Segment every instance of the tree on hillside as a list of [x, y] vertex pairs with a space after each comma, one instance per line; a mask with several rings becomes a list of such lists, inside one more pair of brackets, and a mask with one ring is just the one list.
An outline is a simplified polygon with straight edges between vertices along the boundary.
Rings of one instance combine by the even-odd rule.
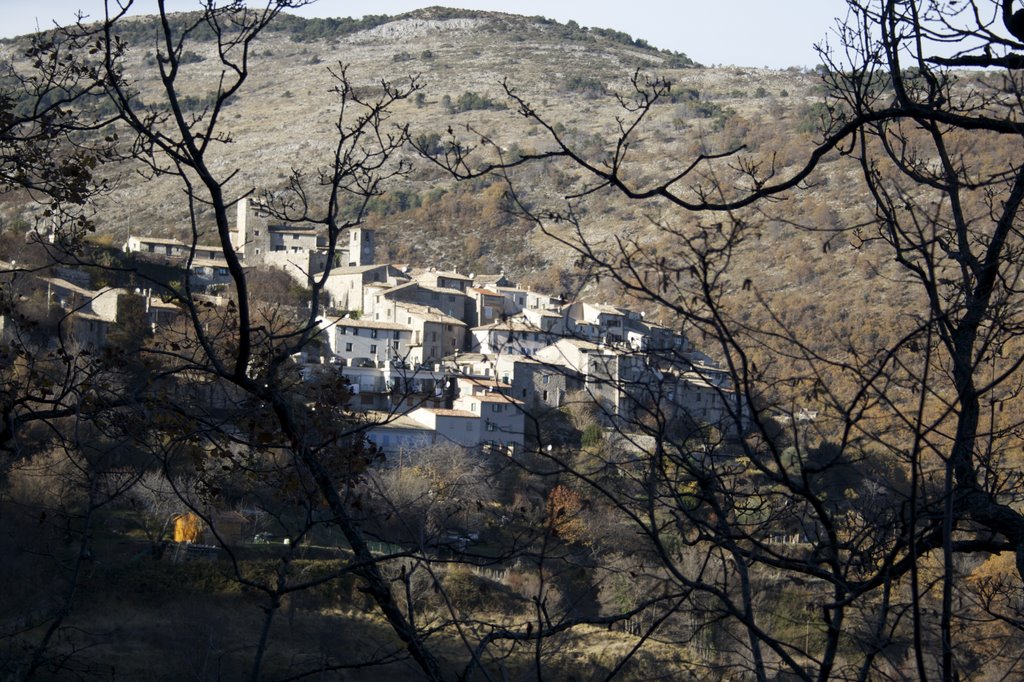
[[[120, 126], [129, 133], [135, 155], [152, 175], [171, 175], [179, 181], [188, 205], [193, 248], [204, 231], [198, 217], [204, 208], [213, 216], [213, 237], [220, 246], [231, 277], [231, 301], [224, 310], [200, 306], [186, 283], [170, 292], [190, 321], [178, 339], [152, 348], [160, 376], [170, 378], [154, 383], [155, 393], [142, 397], [157, 414], [166, 413], [168, 426], [185, 427], [183, 445], [197, 446], [223, 458], [225, 468], [254, 466], [239, 455], [239, 446], [255, 458], [283, 452], [321, 501], [354, 553], [350, 569], [428, 678], [440, 677], [437, 660], [403, 613], [353, 517], [354, 485], [373, 457], [372, 449], [361, 445], [356, 425], [346, 412], [343, 393], [308, 395], [309, 384], [297, 380], [291, 358], [317, 335], [320, 295], [326, 274], [312, 286], [307, 309], [294, 318], [259, 310], [233, 243], [228, 211], [252, 190], [238, 179], [238, 170], [219, 171], [213, 161], [219, 147], [231, 140], [224, 118], [225, 108], [249, 77], [253, 43], [282, 12], [305, 4], [302, 0], [275, 0], [259, 10], [234, 3], [221, 7], [210, 2], [201, 13], [172, 20], [161, 2], [155, 64], [161, 85], [160, 100], [141, 104], [119, 61], [118, 19], [106, 21], [99, 27], [77, 28], [94, 36], [106, 92]], [[355, 213], [359, 221], [369, 200], [381, 193], [382, 180], [402, 169], [391, 157], [405, 139], [405, 131], [386, 129], [390, 108], [416, 91], [415, 81], [394, 85], [383, 81], [379, 93], [367, 97], [354, 91], [342, 67], [334, 72], [338, 110], [335, 152], [309, 180], [296, 173], [285, 202], [277, 206], [286, 217], [320, 223], [328, 236], [331, 263], [345, 222], [340, 216], [353, 200], [365, 208]], [[226, 406], [229, 419], [223, 426], [199, 416], [190, 406], [167, 406], [165, 395], [197, 380], [222, 385], [232, 401]], [[211, 35], [218, 67], [211, 81], [191, 82], [197, 68], [187, 57], [192, 40]], [[187, 111], [186, 99], [198, 86], [214, 93], [200, 111]], [[260, 674], [258, 655], [253, 677]]]
[[[21, 187], [44, 193], [58, 203], [83, 204], [98, 187], [91, 174], [101, 153], [113, 155], [112, 149], [82, 146], [75, 134], [112, 123], [126, 153], [147, 176], [174, 176], [187, 201], [193, 247], [207, 236], [199, 216], [208, 210], [232, 280], [231, 302], [221, 307], [195, 298], [188, 282], [151, 282], [184, 311], [186, 322], [151, 340], [137, 334], [124, 343], [137, 353], [116, 395], [118, 375], [99, 374], [118, 360], [71, 348], [60, 348], [55, 357], [77, 373], [97, 376], [62, 383], [60, 368], [43, 375], [34, 346], [5, 344], [12, 381], [5, 382], [3, 442], [18, 438], [28, 420], [44, 420], [65, 446], [68, 461], [96, 486], [106, 469], [86, 466], [93, 460], [72, 452], [83, 447], [74, 419], [117, 431], [150, 460], [129, 462], [130, 469], [157, 467], [172, 489], [183, 472], [205, 477], [203, 504], [228, 504], [235, 489], [226, 484], [256, 477], [267, 482], [285, 467], [294, 473], [278, 492], [294, 484], [317, 511], [323, 507], [352, 550], [352, 561], [331, 575], [354, 574], [426, 677], [440, 678], [437, 661], [401, 609], [354, 519], [355, 486], [374, 455], [345, 406], [345, 387], [318, 391], [313, 382], [299, 381], [292, 358], [318, 334], [319, 297], [327, 274], [312, 284], [306, 309], [295, 316], [273, 306], [257, 306], [232, 241], [228, 211], [252, 190], [238, 180], [238, 170], [219, 171], [213, 158], [232, 137], [224, 125], [224, 109], [249, 77], [252, 44], [282, 12], [305, 3], [283, 0], [252, 10], [239, 3], [207, 3], [199, 13], [171, 16], [160, 2], [155, 67], [161, 86], [161, 99], [143, 103], [123, 64], [126, 44], [119, 35], [128, 3], [113, 4], [100, 24], [59, 29], [34, 53], [36, 73], [21, 79], [11, 73], [2, 95], [3, 188]], [[339, 108], [335, 152], [309, 180], [296, 173], [285, 202], [267, 207], [324, 228], [333, 255], [343, 229], [360, 221], [368, 202], [382, 193], [382, 181], [405, 170], [391, 158], [405, 140], [405, 132], [386, 123], [392, 106], [418, 89], [414, 79], [398, 85], [382, 82], [378, 94], [358, 94], [338, 67], [333, 91]], [[66, 642], [61, 633], [81, 571], [76, 568], [60, 611], [28, 649], [30, 676], [43, 669], [56, 671], [74, 657], [49, 645]], [[48, 252], [53, 262], [117, 269], [116, 265], [93, 260], [80, 241], [89, 224], [80, 220], [59, 231]], [[282, 556], [282, 582], [249, 584], [269, 595], [267, 628], [283, 594], [319, 581], [284, 580], [292, 555]], [[218, 68], [208, 83], [195, 74], [209, 67], [209, 60], [196, 61], [191, 46], [212, 38]], [[258, 645], [251, 676], [259, 678], [266, 638]], [[91, 493], [83, 508], [90, 512], [110, 496]], [[32, 642], [36, 623], [15, 638]], [[199, 91], [204, 97], [199, 108], [191, 98]], [[179, 490], [181, 503], [198, 504]], [[94, 109], [108, 118], [87, 119]], [[19, 659], [5, 668], [24, 670]], [[128, 322], [138, 327], [140, 309]], [[310, 518], [321, 525], [319, 510]]]
[[[29, 39], [24, 55], [33, 66], [25, 72], [6, 59], [0, 66], [0, 192], [24, 192], [47, 209], [31, 234], [5, 234], [14, 244], [50, 232], [60, 245], [74, 247], [91, 227], [87, 202], [106, 191], [106, 185], [95, 173], [100, 164], [117, 158], [108, 120], [81, 115], [81, 106], [102, 91], [102, 76], [95, 68], [83, 63], [75, 56], [82, 43], [58, 40], [52, 35], [39, 34]], [[35, 239], [38, 243], [23, 250], [22, 261], [0, 264], [2, 274], [0, 314], [5, 315], [8, 359], [0, 368], [7, 388], [0, 400], [0, 448], [9, 448], [23, 424], [74, 414], [73, 400], [74, 384], [59, 379], [80, 376], [84, 360], [62, 352], [65, 339], [61, 338], [58, 352], [31, 353], [29, 337], [49, 311], [32, 310], [22, 299], [27, 297], [26, 278], [18, 279], [18, 271], [31, 271], [49, 264], [42, 239]], [[26, 371], [14, 371], [13, 356], [19, 356]], [[55, 390], [55, 381], [64, 390]]]
[[80, 45], [74, 41], [63, 42], [45, 34], [37, 34], [31, 38], [24, 56], [33, 62], [33, 71], [24, 73], [7, 60], [0, 67], [0, 190], [22, 189], [31, 192], [36, 199], [58, 205], [65, 204], [79, 205], [104, 188], [97, 181], [94, 172], [98, 163], [110, 158], [112, 140], [97, 144], [96, 137], [83, 134], [102, 130], [109, 121], [81, 116], [79, 109], [101, 90], [100, 75], [95, 69], [79, 61], [74, 54]]
[[52, 253], [75, 248], [93, 227], [88, 202], [108, 190], [97, 169], [118, 157], [108, 120], [84, 115], [82, 110], [102, 89], [102, 74], [76, 58], [81, 43], [40, 34], [20, 44], [31, 66], [24, 70], [5, 58], [0, 67], [0, 193], [20, 193], [43, 207], [32, 230], [10, 229], [4, 233], [10, 262], [0, 263], [0, 384], [0, 478], [3, 482], [4, 555], [17, 558], [5, 571], [5, 582], [21, 587], [0, 601], [4, 622], [5, 649], [19, 651], [15, 657], [5, 655], [0, 666], [10, 676], [29, 679], [44, 669], [58, 674], [73, 671], [63, 654], [54, 655], [51, 645], [62, 640], [69, 648], [77, 645], [65, 624], [77, 605], [81, 582], [94, 565], [94, 536], [99, 512], [117, 502], [135, 481], [120, 468], [130, 456], [131, 422], [112, 419], [112, 409], [125, 410], [130, 377], [104, 359], [87, 353], [73, 337], [69, 316], [55, 310], [29, 274], [50, 267]]
[[[1024, 126], [1021, 35], [1010, 0], [937, 3], [912, 0], [850, 0], [835, 52], [822, 49], [825, 126], [800, 167], [777, 168], [772, 157], [736, 147], [711, 148], [659, 179], [633, 170], [648, 125], [672, 90], [668, 81], [636, 75], [621, 102], [618, 135], [596, 151], [574, 148], [547, 117], [509, 84], [506, 90], [518, 114], [548, 132], [548, 149], [509, 160], [480, 133], [451, 137], [442, 154], [426, 154], [460, 178], [503, 172], [522, 214], [633, 298], [655, 307], [687, 333], [711, 343], [732, 381], [719, 395], [735, 422], [752, 406], [746, 435], [730, 442], [668, 429], [670, 415], [662, 400], [640, 399], [621, 431], [653, 436], [614, 487], [561, 454], [548, 463], [641, 537], [633, 553], [667, 590], [679, 590], [676, 611], [702, 615], [671, 618], [662, 603], [649, 603], [646, 637], [699, 643], [700, 664], [765, 680], [784, 674], [803, 679], [858, 679], [904, 675], [951, 680], [977, 674], [1018, 674], [1022, 618], [1015, 604], [1024, 578], [1024, 511], [1021, 507], [1019, 412], [1022, 242], [1019, 226], [1024, 179], [1019, 147]], [[848, 243], [873, 258], [895, 259], [918, 304], [866, 345], [836, 329], [837, 342], [806, 336], [752, 273], [734, 271], [732, 256], [757, 238], [761, 224], [814, 177], [821, 163], [839, 155], [856, 164], [873, 212], [868, 224], [820, 226], [826, 260], [831, 246]], [[592, 236], [580, 215], [590, 197], [619, 193], [655, 216], [655, 234], [630, 227], [604, 240]], [[584, 172], [564, 207], [536, 207], [529, 189], [515, 182], [519, 166], [539, 162], [563, 163]], [[1015, 555], [1016, 571], [991, 575], [990, 555]], [[666, 368], [685, 365], [685, 357], [653, 359]], [[990, 646], [977, 646], [977, 627], [993, 638]]]

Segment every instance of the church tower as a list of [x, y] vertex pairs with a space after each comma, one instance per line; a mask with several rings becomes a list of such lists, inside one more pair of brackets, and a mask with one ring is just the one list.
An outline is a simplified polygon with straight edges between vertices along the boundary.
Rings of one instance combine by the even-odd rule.
[[374, 230], [364, 228], [354, 227], [350, 229], [350, 234], [348, 248], [349, 259], [348, 266], [362, 266], [375, 264], [375, 234]]

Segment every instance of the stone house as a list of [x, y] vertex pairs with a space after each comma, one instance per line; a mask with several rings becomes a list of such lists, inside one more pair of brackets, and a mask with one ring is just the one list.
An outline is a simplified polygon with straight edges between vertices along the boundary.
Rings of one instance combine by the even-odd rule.
[[446, 356], [451, 355], [463, 348], [466, 335], [466, 325], [462, 320], [444, 313], [432, 307], [397, 301], [392, 301], [373, 312], [374, 318], [407, 326], [412, 329], [412, 338], [407, 362], [412, 366], [427, 364], [440, 364]]
[[470, 351], [491, 355], [532, 355], [557, 340], [554, 334], [545, 332], [522, 316], [516, 316], [484, 326], [471, 329], [471, 344]]
[[459, 395], [453, 402], [454, 409], [467, 411], [480, 417], [481, 421], [481, 442], [497, 447], [508, 452], [513, 452], [523, 447], [525, 440], [525, 416], [523, 410], [523, 403], [510, 395], [510, 387], [493, 380], [462, 377], [457, 379]]
[[364, 293], [370, 285], [375, 294], [407, 282], [408, 278], [398, 269], [390, 265], [363, 265], [361, 266], [345, 266], [332, 268], [325, 282], [324, 289], [329, 295], [333, 305], [336, 309], [345, 311], [366, 310], [364, 303]]
[[[472, 307], [472, 301], [463, 291], [451, 288], [439, 288], [414, 281], [410, 281], [387, 289], [376, 287], [366, 287], [363, 306], [364, 314], [380, 320], [390, 320], [394, 314], [394, 305], [402, 303], [406, 303], [435, 309], [446, 315], [465, 322]], [[465, 341], [460, 339], [460, 349]]]
[[584, 390], [598, 403], [609, 418], [627, 420], [632, 417], [637, 406], [647, 401], [647, 384], [653, 378], [645, 363], [643, 354], [628, 353], [621, 349], [576, 338], [564, 338], [536, 353], [534, 357], [539, 361], [554, 367], [563, 367], [582, 377]]
[[242, 198], [237, 205], [236, 227], [233, 237], [233, 245], [248, 264], [276, 267], [285, 271], [303, 286], [327, 269], [328, 264], [343, 266], [360, 266], [372, 264], [375, 253], [375, 241], [371, 231], [359, 228], [349, 230], [348, 238], [339, 241], [334, 263], [329, 263], [327, 235], [322, 228], [270, 223], [272, 216], [257, 202], [249, 198]]
[[219, 262], [222, 266], [226, 261], [222, 248], [219, 244], [199, 244], [193, 245], [169, 238], [130, 236], [122, 247], [124, 252], [158, 256], [171, 260], [185, 259], [190, 256], [193, 258]]
[[566, 396], [582, 389], [584, 385], [584, 376], [571, 368], [541, 362], [534, 357], [505, 355], [497, 359], [497, 371], [500, 382], [510, 387], [509, 394], [522, 402], [526, 411], [531, 412], [541, 408], [559, 408], [564, 404]]
[[470, 275], [465, 275], [461, 274], [456, 271], [443, 271], [433, 268], [429, 268], [424, 270], [415, 270], [412, 274], [412, 279], [417, 282], [425, 286], [440, 289], [453, 289], [461, 292], [466, 293], [473, 284], [473, 277]]
[[549, 295], [515, 287], [498, 286], [493, 289], [504, 297], [504, 307], [506, 315], [514, 315], [520, 313], [525, 309], [557, 309], [561, 302], [559, 297]]
[[505, 317], [504, 308], [504, 298], [501, 294], [487, 289], [476, 287], [470, 287], [466, 292], [471, 301], [468, 318], [463, 319], [470, 328], [481, 327], [494, 323]]
[[331, 318], [325, 321], [325, 331], [332, 354], [341, 364], [352, 365], [357, 359], [371, 362], [375, 365], [392, 364], [405, 365], [409, 360], [412, 349], [413, 331], [412, 326], [366, 319], [355, 319], [345, 316], [338, 318]]
[[567, 323], [568, 332], [572, 335], [592, 341], [612, 344], [625, 342], [625, 327], [628, 316], [628, 311], [613, 306], [583, 302], [575, 302], [562, 309]]

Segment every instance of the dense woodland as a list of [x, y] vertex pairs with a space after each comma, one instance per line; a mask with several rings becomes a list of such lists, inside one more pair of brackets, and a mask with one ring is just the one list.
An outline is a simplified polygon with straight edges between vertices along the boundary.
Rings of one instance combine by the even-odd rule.
[[[1021, 499], [1021, 240], [1024, 10], [1009, 1], [854, 0], [815, 72], [707, 68], [617, 32], [531, 18], [433, 8], [402, 17], [307, 21], [286, 15], [296, 0], [131, 20], [122, 16], [5, 43], [0, 88], [0, 186], [3, 340], [0, 344], [0, 548], [5, 589], [0, 597], [0, 668], [7, 679], [375, 679], [384, 675], [431, 679], [1016, 679], [1024, 624], [1024, 510]], [[388, 261], [506, 273], [542, 291], [622, 303], [685, 335], [722, 368], [743, 432], [735, 436], [668, 412], [654, 388], [626, 422], [611, 417], [583, 390], [559, 410], [531, 413], [529, 451], [509, 459], [443, 446], [386, 457], [363, 438], [367, 417], [350, 409], [350, 387], [336, 374], [304, 375], [294, 359], [316, 344], [324, 278], [302, 286], [243, 266], [230, 245], [234, 203], [255, 193], [280, 220], [318, 227], [333, 250], [349, 226], [377, 228]], [[143, 298], [129, 300], [105, 349], [82, 349], [64, 333], [68, 319], [36, 277], [69, 272], [89, 273], [92, 283], [153, 291], [183, 314], [159, 332], [140, 324]], [[214, 302], [172, 268], [136, 262], [118, 248], [129, 233], [221, 244], [232, 282]], [[670, 367], [681, 358], [650, 354], [648, 365]]]

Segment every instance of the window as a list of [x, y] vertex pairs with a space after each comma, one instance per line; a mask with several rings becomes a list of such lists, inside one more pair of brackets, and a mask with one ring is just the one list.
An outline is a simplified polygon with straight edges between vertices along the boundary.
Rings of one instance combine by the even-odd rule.
[[396, 340], [392, 342], [392, 348], [396, 351], [400, 350], [399, 349], [399, 341]]
[[377, 352], [377, 345], [375, 344], [371, 344], [369, 348], [369, 352], [372, 354], [376, 354]]
[[504, 407], [504, 405], [498, 404], [493, 404], [492, 407], [492, 412], [497, 413], [502, 412]]
[[370, 338], [376, 339], [378, 336], [378, 330], [376, 329], [371, 329], [370, 332]]
[[345, 351], [347, 352], [351, 352], [352, 350], [352, 343], [346, 343], [345, 346]]
[[487, 431], [492, 432], [496, 430], [496, 427], [494, 423], [490, 421], [487, 421], [486, 425]]
[[293, 240], [297, 240], [299, 239], [299, 235], [295, 234], [297, 235], [293, 235], [292, 238]]
[[347, 335], [347, 328], [343, 326], [342, 325], [339, 329], [339, 334], [342, 335]]
[[397, 340], [400, 339], [400, 333], [398, 330], [394, 330], [396, 331], [393, 331], [393, 339]]
[[547, 390], [543, 390], [542, 395], [542, 400], [546, 402], [548, 399], [548, 392]]
[[470, 411], [475, 413], [476, 411], [476, 405], [475, 403], [471, 403], [470, 407], [471, 409]]
[[542, 376], [542, 384], [546, 385], [549, 384], [550, 379], [550, 375], [546, 374]]

